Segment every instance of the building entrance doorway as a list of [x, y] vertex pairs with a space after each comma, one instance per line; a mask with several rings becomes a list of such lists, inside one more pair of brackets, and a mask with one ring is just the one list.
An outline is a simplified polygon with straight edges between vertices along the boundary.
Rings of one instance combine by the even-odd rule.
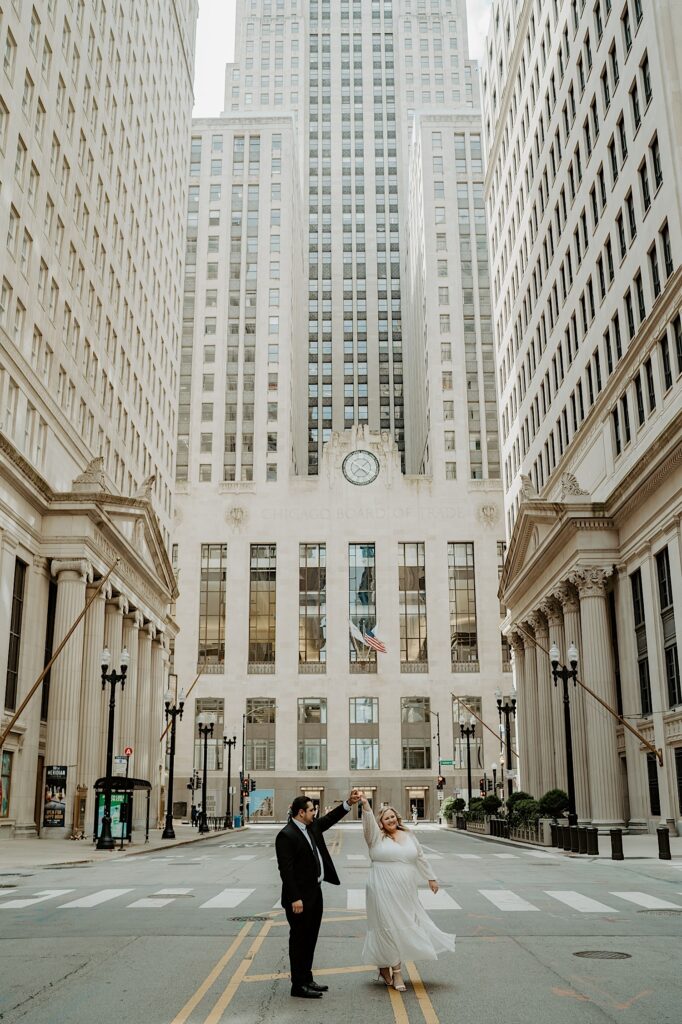
[[323, 802], [324, 789], [308, 789], [302, 788], [302, 795], [303, 795], [313, 802], [317, 817], [324, 813], [323, 805], [322, 800]]
[[408, 821], [414, 820], [414, 813], [416, 809], [417, 820], [423, 820], [426, 818], [428, 809], [428, 791], [424, 788], [414, 788], [407, 791], [406, 807], [405, 816]]

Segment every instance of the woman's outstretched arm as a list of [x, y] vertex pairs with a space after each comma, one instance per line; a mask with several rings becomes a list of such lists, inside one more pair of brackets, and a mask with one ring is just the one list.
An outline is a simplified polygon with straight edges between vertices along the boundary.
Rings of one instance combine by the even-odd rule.
[[381, 833], [376, 821], [374, 815], [367, 799], [363, 797], [361, 801], [362, 805], [362, 817], [363, 835], [369, 849], [378, 844], [381, 840]]

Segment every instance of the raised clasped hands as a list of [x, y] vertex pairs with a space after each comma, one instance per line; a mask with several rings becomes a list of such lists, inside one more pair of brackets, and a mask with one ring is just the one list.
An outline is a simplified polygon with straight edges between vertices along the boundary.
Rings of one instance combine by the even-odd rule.
[[348, 804], [352, 806], [360, 802], [363, 797], [362, 791], [354, 787], [350, 793], [349, 797], [347, 799]]

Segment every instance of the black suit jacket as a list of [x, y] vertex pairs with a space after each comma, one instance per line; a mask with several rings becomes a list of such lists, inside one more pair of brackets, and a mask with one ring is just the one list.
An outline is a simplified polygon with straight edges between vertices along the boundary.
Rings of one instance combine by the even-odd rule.
[[[319, 861], [303, 832], [293, 821], [289, 821], [285, 827], [278, 833], [276, 840], [277, 863], [282, 880], [282, 905], [285, 907], [298, 900], [305, 900], [313, 895], [318, 887]], [[323, 833], [337, 823], [347, 812], [342, 803], [326, 815], [316, 819], [308, 828], [323, 860], [323, 880], [336, 885], [341, 884], [330, 855], [326, 847]]]

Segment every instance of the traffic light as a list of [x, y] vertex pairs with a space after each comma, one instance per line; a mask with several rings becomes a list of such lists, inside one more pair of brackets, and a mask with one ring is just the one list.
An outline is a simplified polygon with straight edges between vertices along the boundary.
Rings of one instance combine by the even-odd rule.
[[486, 779], [482, 777], [479, 781], [479, 785], [480, 795], [485, 798], [486, 792]]
[[444, 776], [440, 775], [437, 778], [436, 786], [437, 790], [443, 790], [446, 784], [446, 780]]
[[492, 780], [488, 779], [487, 782], [487, 789], [490, 793], [493, 789], [493, 784]]
[[252, 792], [256, 790], [256, 782], [255, 778], [250, 778], [250, 791]]

